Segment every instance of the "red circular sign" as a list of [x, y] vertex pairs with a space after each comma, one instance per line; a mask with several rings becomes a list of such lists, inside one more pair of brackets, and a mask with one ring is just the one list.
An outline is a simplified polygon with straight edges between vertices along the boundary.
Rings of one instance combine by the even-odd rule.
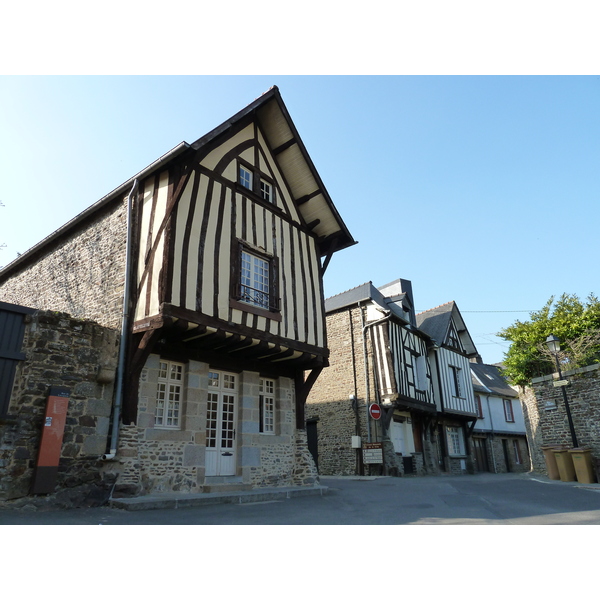
[[382, 414], [382, 410], [378, 404], [371, 404], [369, 407], [369, 413], [374, 420], [379, 420]]

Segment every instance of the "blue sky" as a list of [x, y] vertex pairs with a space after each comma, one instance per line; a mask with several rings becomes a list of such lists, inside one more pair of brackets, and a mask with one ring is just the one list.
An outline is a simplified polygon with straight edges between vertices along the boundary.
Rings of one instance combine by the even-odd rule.
[[180, 142], [192, 142], [227, 119], [273, 85], [277, 85], [300, 134], [336, 206], [358, 244], [335, 255], [324, 278], [327, 297], [372, 280], [377, 287], [400, 277], [412, 280], [417, 310], [425, 310], [452, 300], [456, 301], [485, 363], [499, 362], [508, 345], [493, 334], [542, 306], [553, 295], [598, 293], [600, 120], [600, 76], [297, 76], [13, 77], [0, 77], [0, 161], [3, 183], [0, 213], [0, 263], [5, 265]]

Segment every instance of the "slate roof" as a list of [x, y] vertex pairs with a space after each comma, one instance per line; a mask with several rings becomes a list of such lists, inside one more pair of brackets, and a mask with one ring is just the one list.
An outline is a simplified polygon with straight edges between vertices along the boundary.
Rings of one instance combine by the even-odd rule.
[[356, 287], [331, 297], [325, 299], [325, 311], [328, 313], [344, 308], [357, 305], [358, 302], [364, 302], [371, 301], [379, 305], [382, 309], [391, 311], [396, 316], [408, 323], [408, 317], [401, 307], [395, 303], [404, 298], [406, 294], [397, 295], [392, 298], [386, 298], [370, 281]]
[[469, 355], [476, 354], [477, 350], [464, 322], [457, 305], [453, 300], [444, 304], [420, 313], [416, 314], [417, 325], [419, 329], [425, 333], [439, 344], [443, 344], [446, 340], [451, 321], [453, 318], [461, 340], [463, 346]]
[[444, 342], [448, 331], [452, 314], [452, 310], [455, 303], [452, 301], [447, 303], [420, 313], [416, 314], [417, 326], [440, 344]]
[[502, 375], [500, 370], [497, 366], [477, 363], [471, 363], [470, 367], [472, 374], [473, 385], [475, 392], [491, 393], [498, 396], [509, 397], [513, 398], [518, 397], [518, 393], [509, 385]]

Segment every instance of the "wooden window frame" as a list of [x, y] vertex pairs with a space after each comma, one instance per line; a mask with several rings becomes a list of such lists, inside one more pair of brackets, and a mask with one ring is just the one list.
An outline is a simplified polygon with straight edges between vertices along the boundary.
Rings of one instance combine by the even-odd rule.
[[461, 368], [453, 365], [449, 365], [452, 374], [453, 390], [453, 396], [457, 398], [463, 398], [462, 393], [461, 383], [460, 376]]
[[512, 440], [513, 444], [513, 448], [515, 460], [515, 464], [519, 465], [523, 464], [519, 442], [516, 438]]
[[[466, 448], [464, 436], [464, 432], [462, 428], [458, 426], [446, 426], [446, 431], [448, 455], [452, 457], [462, 456], [466, 456]], [[454, 442], [454, 433], [456, 436], [456, 440], [458, 444], [459, 453], [453, 452], [456, 448]]]
[[[251, 195], [253, 199], [257, 199], [262, 203], [272, 207], [276, 207], [277, 192], [275, 182], [273, 179], [243, 159], [237, 158], [237, 177], [236, 181], [240, 192], [247, 195]], [[241, 175], [241, 168], [250, 173], [251, 177], [251, 187], [247, 187], [243, 182]], [[261, 188], [262, 181], [271, 187], [271, 199], [264, 199]]]
[[[259, 388], [259, 433], [266, 435], [275, 435], [276, 415], [276, 380], [268, 378], [261, 378]], [[271, 390], [267, 390], [265, 383], [271, 384]]]
[[[245, 189], [252, 191], [254, 190], [254, 183], [256, 178], [252, 169], [245, 164], [238, 162], [237, 171], [238, 176], [237, 180], [239, 184]], [[249, 180], [250, 185], [245, 185], [245, 179], [242, 175], [242, 170], [248, 173], [250, 181]]]
[[429, 383], [427, 375], [427, 357], [423, 354], [413, 353], [414, 361], [415, 383], [415, 387], [418, 391], [425, 392], [429, 389]]
[[[182, 414], [184, 402], [185, 380], [185, 364], [178, 362], [160, 358], [156, 389], [156, 404], [154, 413], [155, 417], [154, 427], [157, 429], [180, 430], [182, 423]], [[175, 404], [177, 413], [175, 417], [169, 417], [169, 411], [173, 409], [174, 402], [170, 396], [176, 387], [177, 389], [178, 399]], [[172, 367], [180, 367], [180, 379], [171, 379]], [[163, 415], [159, 418], [159, 399], [164, 401]], [[161, 377], [160, 375], [163, 363], [166, 365], [167, 377]], [[164, 386], [164, 398], [159, 398], [160, 390], [160, 386]], [[175, 422], [168, 424], [169, 418], [173, 418]], [[163, 422], [158, 422], [160, 418]]]
[[475, 402], [476, 406], [477, 416], [480, 419], [484, 419], [484, 414], [483, 414], [481, 398], [479, 394], [475, 394]]
[[[503, 401], [504, 413], [506, 422], [509, 422], [513, 423], [515, 422], [514, 415], [514, 411], [512, 405], [512, 401], [509, 399], [503, 399]], [[508, 411], [507, 409], [508, 406]]]
[[[279, 262], [278, 258], [261, 250], [256, 248], [242, 240], [235, 239], [232, 250], [232, 271], [230, 307], [278, 321], [282, 320], [280, 307], [279, 284]], [[241, 281], [242, 269], [242, 252], [255, 256], [268, 263], [269, 267], [269, 308], [261, 307], [242, 300], [242, 285]]]

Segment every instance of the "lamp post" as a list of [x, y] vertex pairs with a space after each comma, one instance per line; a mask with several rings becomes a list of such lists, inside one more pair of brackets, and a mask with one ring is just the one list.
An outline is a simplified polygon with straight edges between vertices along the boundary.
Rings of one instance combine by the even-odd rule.
[[[560, 350], [560, 344], [558, 339], [555, 335], [551, 334], [546, 338], [546, 343], [550, 351], [554, 356], [559, 376], [559, 380], [562, 380], [563, 378], [558, 357], [558, 354]], [[570, 430], [572, 440], [573, 448], [578, 448], [578, 443], [573, 423], [566, 391], [564, 384], [561, 388]]]

